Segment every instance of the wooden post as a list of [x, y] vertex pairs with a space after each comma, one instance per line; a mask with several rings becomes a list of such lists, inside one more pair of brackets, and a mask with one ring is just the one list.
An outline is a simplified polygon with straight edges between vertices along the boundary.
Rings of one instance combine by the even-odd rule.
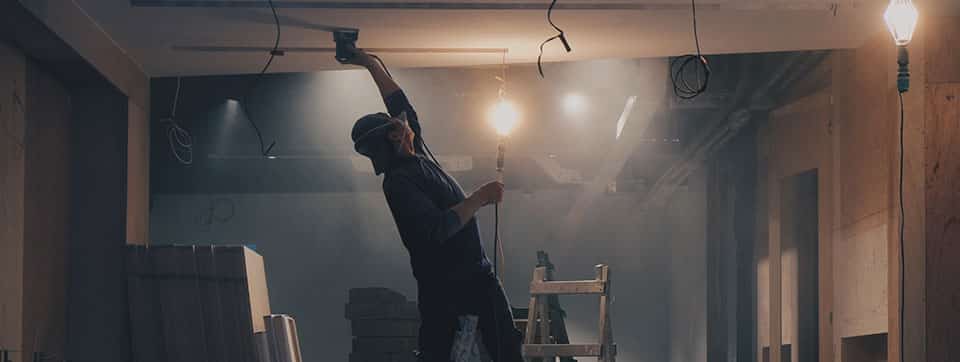
[[601, 346], [601, 355], [597, 362], [614, 362], [615, 358], [613, 354], [611, 343], [612, 337], [612, 330], [609, 317], [610, 300], [609, 299], [609, 267], [605, 265], [596, 265], [597, 276], [597, 280], [603, 283], [605, 291], [600, 297], [599, 329], [600, 333], [599, 343]]
[[[530, 300], [528, 312], [528, 320], [526, 325], [525, 338], [525, 344], [535, 344], [536, 324], [538, 316], [538, 296], [532, 293]], [[537, 267], [534, 271], [532, 280], [534, 285], [538, 281], [543, 281], [545, 276], [545, 267]]]

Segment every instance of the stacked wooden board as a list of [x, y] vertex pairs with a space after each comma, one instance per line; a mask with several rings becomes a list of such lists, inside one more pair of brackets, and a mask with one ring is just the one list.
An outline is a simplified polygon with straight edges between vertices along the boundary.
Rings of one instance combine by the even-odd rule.
[[182, 245], [158, 246], [131, 246], [127, 250], [128, 291], [134, 362], [259, 362], [254, 333], [265, 331], [264, 319], [270, 312], [263, 258], [251, 249], [240, 246], [204, 246]]
[[295, 320], [291, 317], [287, 315], [276, 314], [274, 315], [265, 316], [264, 320], [267, 330], [264, 340], [265, 344], [264, 350], [268, 351], [266, 358], [261, 358], [262, 362], [302, 362], [298, 336]]
[[417, 349], [417, 340], [419, 325], [419, 314], [416, 301], [409, 301], [401, 294], [386, 288], [359, 288], [350, 290], [345, 312], [346, 318], [351, 321], [353, 341], [349, 362], [417, 362], [413, 351]]

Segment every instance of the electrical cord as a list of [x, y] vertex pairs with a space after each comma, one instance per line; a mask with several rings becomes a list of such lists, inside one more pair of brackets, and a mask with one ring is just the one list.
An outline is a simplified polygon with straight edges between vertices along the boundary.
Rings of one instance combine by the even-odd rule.
[[[675, 95], [679, 98], [684, 99], [692, 99], [704, 93], [707, 89], [711, 74], [711, 70], [707, 60], [702, 54], [700, 44], [698, 29], [696, 10], [696, 0], [691, 0], [693, 24], [693, 29], [696, 47], [696, 55], [686, 55], [674, 58], [670, 63], [671, 80], [673, 85]], [[692, 71], [696, 76], [695, 81], [688, 79], [688, 74]], [[697, 66], [690, 71], [691, 66]]]
[[547, 39], [542, 42], [539, 47], [539, 54], [537, 60], [537, 65], [540, 77], [544, 79], [544, 74], [542, 66], [542, 58], [544, 50], [544, 46], [548, 43], [554, 40], [559, 39], [568, 53], [572, 51], [572, 49], [567, 39], [566, 39], [564, 31], [555, 24], [552, 19], [552, 13], [558, 0], [552, 0], [547, 12], [547, 18], [548, 22], [558, 33], [558, 34]]
[[904, 230], [905, 223], [904, 204], [903, 198], [904, 194], [904, 183], [903, 179], [904, 169], [904, 125], [905, 121], [903, 99], [903, 92], [899, 92], [900, 118], [899, 131], [899, 191], [899, 206], [900, 210], [899, 235], [900, 253], [899, 257], [900, 267], [900, 279], [899, 286], [900, 290], [899, 303], [899, 317], [900, 331], [899, 335], [900, 343], [900, 361], [905, 362], [904, 357], [904, 348], [905, 294], [905, 253]]
[[[502, 283], [499, 279], [498, 266], [498, 251], [500, 247], [499, 228], [499, 203], [496, 202], [494, 212], [495, 212], [494, 233], [494, 273], [498, 276], [497, 283]], [[502, 344], [500, 332], [501, 327], [497, 309], [496, 301], [494, 299], [493, 304], [493, 312], [495, 321], [495, 335], [497, 339], [496, 343], [497, 347], [497, 361], [503, 361], [502, 356]], [[502, 289], [502, 285], [498, 284], [496, 287]]]
[[[193, 161], [193, 140], [191, 134], [176, 121], [176, 114], [181, 88], [181, 78], [177, 76], [177, 83], [170, 117], [162, 121], [167, 124], [167, 136], [169, 145], [172, 153], [179, 162], [184, 165], [191, 165]], [[184, 156], [178, 149], [184, 149]]]
[[244, 95], [242, 106], [245, 110], [246, 116], [250, 124], [256, 133], [259, 143], [261, 156], [269, 157], [271, 149], [276, 145], [276, 141], [272, 141], [268, 147], [265, 147], [263, 137], [261, 131], [254, 120], [249, 105], [249, 100], [250, 96], [258, 86], [261, 79], [272, 63], [275, 57], [284, 55], [284, 52], [278, 49], [281, 35], [281, 28], [279, 18], [276, 9], [272, 0], [267, 0], [275, 20], [276, 32], [275, 42], [271, 51], [268, 60], [256, 77], [247, 91]]

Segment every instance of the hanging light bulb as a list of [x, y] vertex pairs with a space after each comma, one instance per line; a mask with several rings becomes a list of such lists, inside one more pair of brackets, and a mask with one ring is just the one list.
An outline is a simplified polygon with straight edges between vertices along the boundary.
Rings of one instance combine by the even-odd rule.
[[906, 93], [909, 89], [909, 56], [906, 47], [911, 41], [918, 22], [919, 14], [916, 8], [911, 0], [891, 0], [884, 14], [884, 19], [897, 46], [897, 54], [898, 70], [897, 85], [899, 93]]
[[490, 124], [493, 126], [499, 136], [504, 137], [509, 135], [519, 120], [519, 112], [512, 102], [502, 98], [490, 109], [488, 116]]
[[917, 9], [911, 0], [891, 0], [884, 14], [884, 19], [887, 24], [889, 30], [895, 41], [897, 46], [906, 46], [912, 39], [918, 20], [919, 14]]

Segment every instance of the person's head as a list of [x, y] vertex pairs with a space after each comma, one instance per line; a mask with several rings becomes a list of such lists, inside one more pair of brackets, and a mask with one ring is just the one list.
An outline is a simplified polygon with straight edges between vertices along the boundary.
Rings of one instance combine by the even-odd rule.
[[415, 153], [413, 145], [415, 134], [408, 124], [405, 112], [395, 118], [383, 113], [373, 113], [365, 116], [356, 121], [351, 133], [351, 137], [354, 143], [354, 147], [357, 152], [371, 159], [376, 174], [382, 174], [395, 158], [410, 156]]

